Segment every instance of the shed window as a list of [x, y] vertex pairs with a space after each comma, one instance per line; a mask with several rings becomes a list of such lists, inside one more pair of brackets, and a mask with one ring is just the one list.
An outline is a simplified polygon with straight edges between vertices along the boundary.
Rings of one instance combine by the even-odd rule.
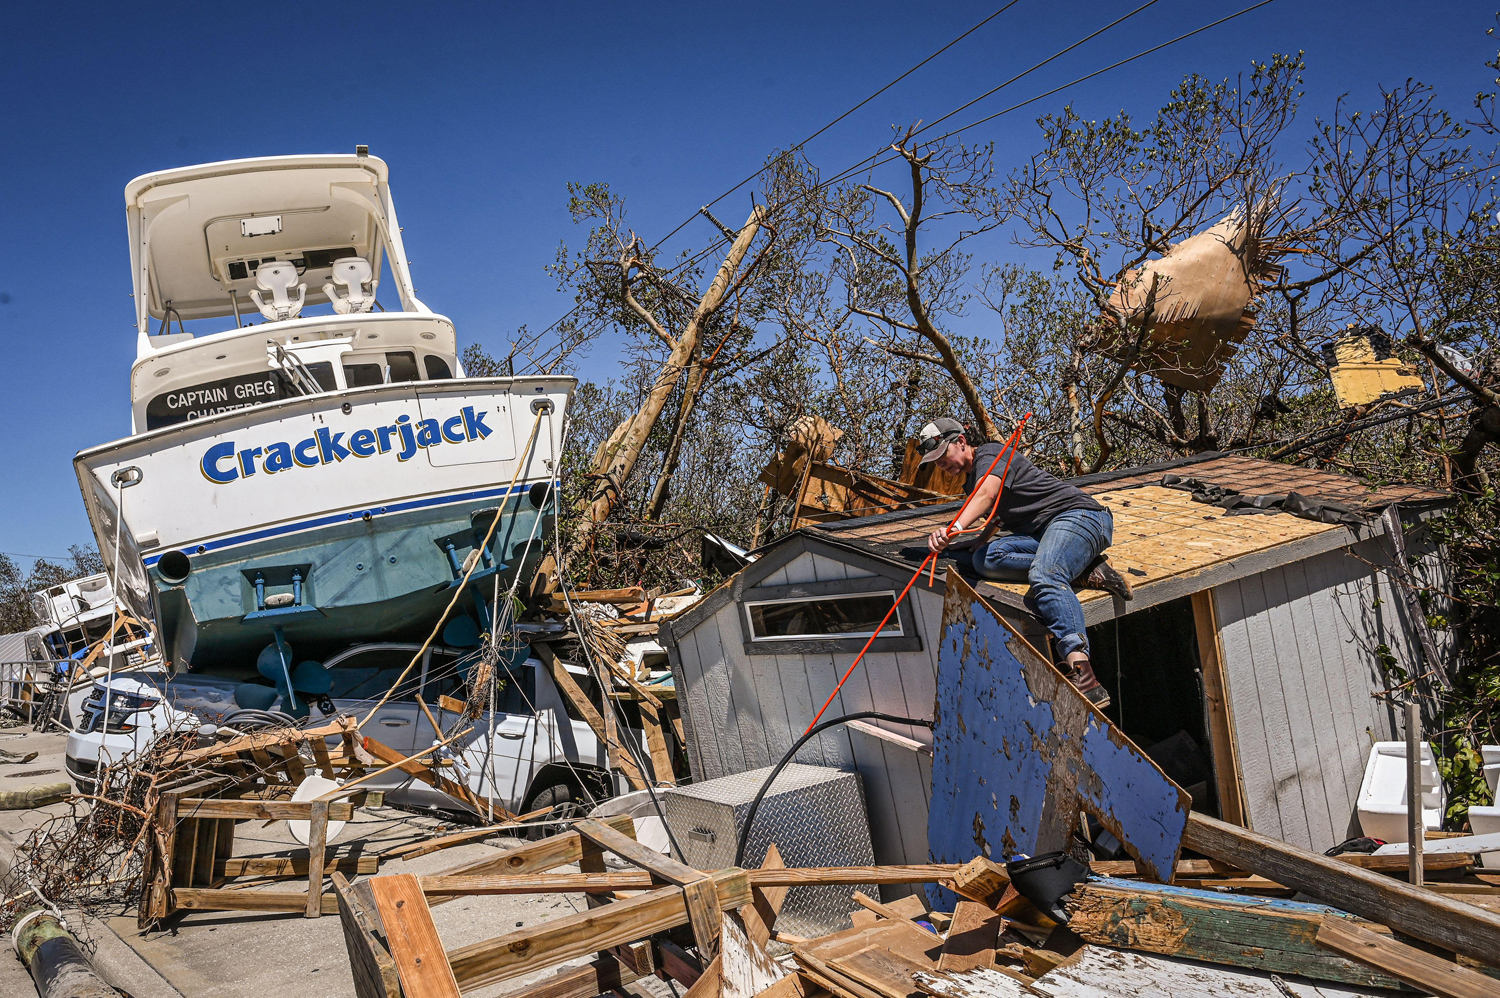
[[[827, 637], [870, 637], [895, 604], [895, 592], [878, 592], [826, 597], [746, 603], [752, 641], [772, 641]], [[893, 615], [881, 632], [883, 636], [899, 636], [903, 633], [899, 615]]]

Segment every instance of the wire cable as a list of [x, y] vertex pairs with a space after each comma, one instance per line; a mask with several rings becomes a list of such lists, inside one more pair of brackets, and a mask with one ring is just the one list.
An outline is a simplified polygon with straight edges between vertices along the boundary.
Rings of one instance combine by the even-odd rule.
[[[1259, 2], [1073, 80], [930, 140], [928, 144], [936, 143], [1084, 82], [1264, 7], [1275, 0], [1261, 0]], [[1150, 1], [1045, 59], [978, 98], [969, 101], [913, 133], [919, 134], [1014, 82], [1146, 9], [1156, 0]], [[859, 172], [867, 163], [871, 170], [896, 158], [896, 154], [882, 151], [865, 158], [796, 196], [797, 201]], [[697, 263], [725, 242], [722, 235], [703, 250], [680, 263], [667, 272], [669, 276]], [[577, 305], [533, 337], [528, 343], [534, 343], [575, 313], [582, 306]], [[678, 231], [691, 221], [691, 217], [672, 231]], [[792, 202], [783, 202], [778, 209]]]
[[[933, 53], [836, 117], [790, 148], [787, 152], [796, 152], [907, 78], [1014, 6], [1020, 0], [1011, 0]], [[652, 252], [692, 222], [707, 209], [712, 207], [757, 177], [761, 171], [757, 170], [729, 188], [689, 216], [650, 247]], [[535, 343], [577, 311], [582, 306], [576, 305], [558, 319], [523, 343], [512, 346], [511, 357]]]

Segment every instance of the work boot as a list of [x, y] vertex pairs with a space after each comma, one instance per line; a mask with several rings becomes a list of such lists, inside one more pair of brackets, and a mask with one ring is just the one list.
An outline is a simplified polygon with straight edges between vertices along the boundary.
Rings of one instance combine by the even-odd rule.
[[1101, 685], [1092, 668], [1090, 660], [1086, 658], [1070, 663], [1065, 661], [1060, 669], [1071, 684], [1096, 708], [1102, 711], [1108, 707], [1112, 701], [1107, 689]]
[[1109, 564], [1106, 556], [1102, 554], [1093, 561], [1080, 582], [1083, 587], [1103, 590], [1127, 602], [1133, 599], [1133, 590], [1128, 580]]

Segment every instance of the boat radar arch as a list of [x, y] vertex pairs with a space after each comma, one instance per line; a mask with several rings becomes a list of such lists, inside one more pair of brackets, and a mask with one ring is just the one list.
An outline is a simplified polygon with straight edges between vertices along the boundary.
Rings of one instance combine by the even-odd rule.
[[145, 357], [185, 337], [177, 335], [151, 336], [153, 320], [168, 334], [170, 320], [231, 317], [260, 312], [271, 322], [295, 319], [303, 307], [327, 303], [340, 313], [370, 310], [384, 261], [388, 261], [403, 312], [431, 313], [416, 296], [389, 187], [387, 164], [360, 149], [360, 153], [249, 158], [179, 168], [142, 175], [125, 186], [139, 357]]

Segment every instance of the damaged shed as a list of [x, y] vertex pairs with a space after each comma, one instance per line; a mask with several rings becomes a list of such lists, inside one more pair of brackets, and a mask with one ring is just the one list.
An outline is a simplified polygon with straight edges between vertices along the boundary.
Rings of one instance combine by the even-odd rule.
[[[1448, 500], [1445, 493], [1417, 485], [1369, 486], [1346, 476], [1238, 456], [1212, 455], [1073, 480], [1112, 511], [1116, 524], [1110, 562], [1131, 580], [1136, 594], [1129, 603], [1099, 591], [1080, 591], [1097, 674], [1115, 700], [1106, 714], [1193, 794], [1195, 809], [1319, 852], [1359, 832], [1354, 807], [1371, 744], [1399, 736], [1398, 710], [1374, 695], [1397, 682], [1389, 666], [1423, 676], [1423, 643], [1437, 651], [1432, 681], [1441, 682], [1442, 635], [1433, 636], [1410, 587], [1398, 582], [1393, 542], [1403, 542], [1418, 583], [1441, 589], [1439, 560], [1422, 522]], [[952, 503], [807, 526], [760, 548], [757, 559], [660, 632], [675, 674], [694, 779], [705, 780], [774, 764], [806, 729], [926, 554], [925, 537], [958, 509]], [[1024, 587], [976, 580], [963, 553], [922, 576], [831, 705], [824, 719], [867, 709], [909, 718], [932, 719], [938, 679], [938, 640], [946, 569], [956, 567], [987, 601], [1038, 648], [1047, 649], [1047, 634], [1024, 607]], [[931, 730], [861, 720], [823, 733], [801, 750], [801, 762], [858, 770], [862, 776], [878, 863], [926, 863], [931, 774]], [[1388, 527], [1405, 521], [1399, 538]]]

